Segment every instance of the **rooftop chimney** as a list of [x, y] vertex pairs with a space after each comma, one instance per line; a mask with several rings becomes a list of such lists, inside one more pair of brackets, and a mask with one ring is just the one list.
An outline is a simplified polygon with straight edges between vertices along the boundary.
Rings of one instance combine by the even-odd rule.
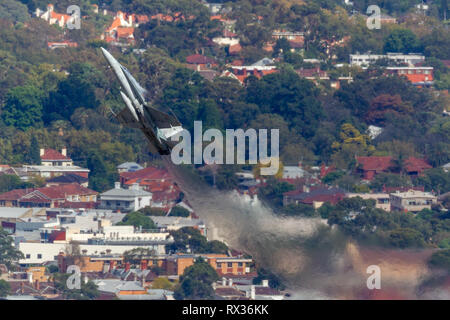
[[265, 287], [269, 287], [269, 280], [265, 279], [266, 280], [262, 280], [262, 286]]
[[224, 276], [222, 279], [222, 286], [226, 286], [226, 279]]
[[130, 187], [131, 190], [139, 190], [139, 184], [137, 183], [133, 183]]
[[43, 156], [45, 152], [45, 149], [41, 148], [40, 149], [40, 156]]
[[121, 185], [120, 182], [115, 182], [115, 189], [121, 189]]
[[228, 284], [231, 288], [233, 285], [233, 279], [230, 278], [228, 281]]
[[67, 156], [67, 148], [65, 147], [64, 146], [61, 150], [61, 154], [65, 156]]
[[32, 272], [28, 272], [27, 274], [28, 280], [28, 281], [32, 286], [33, 282], [33, 274]]

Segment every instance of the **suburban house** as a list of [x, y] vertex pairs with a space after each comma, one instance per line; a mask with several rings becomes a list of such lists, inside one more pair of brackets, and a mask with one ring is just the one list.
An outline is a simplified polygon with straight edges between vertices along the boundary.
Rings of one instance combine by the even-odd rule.
[[446, 164], [442, 166], [442, 167], [445, 172], [449, 172], [450, 170], [450, 162]]
[[40, 149], [41, 165], [25, 165], [21, 168], [22, 174], [27, 178], [34, 176], [39, 176], [45, 178], [51, 178], [63, 175], [69, 174], [75, 174], [87, 178], [89, 174], [90, 170], [88, 169], [73, 165], [73, 161], [67, 154], [67, 149], [63, 148], [60, 152], [53, 149]]
[[78, 43], [77, 42], [67, 41], [59, 41], [55, 42], [47, 42], [47, 47], [52, 50], [60, 48], [66, 48], [71, 47], [73, 48], [78, 47]]
[[217, 66], [217, 62], [212, 58], [199, 54], [195, 54], [186, 57], [186, 62], [189, 64], [194, 65], [200, 68], [201, 69], [209, 68], [213, 68]]
[[56, 24], [61, 28], [65, 27], [68, 22], [75, 20], [72, 16], [67, 14], [57, 13], [54, 10], [54, 6], [53, 4], [49, 4], [47, 5], [47, 9], [45, 12], [37, 8], [35, 12], [36, 17], [40, 18], [46, 21], [51, 25]]
[[135, 43], [134, 33], [135, 29], [141, 24], [146, 23], [150, 21], [149, 17], [145, 15], [131, 14], [127, 14], [121, 11], [118, 11], [115, 16], [113, 21], [107, 29], [104, 34], [101, 35], [101, 39], [107, 42], [112, 43], [117, 45], [121, 44], [126, 45], [131, 45]]
[[286, 39], [290, 41], [295, 41], [299, 42], [300, 41], [304, 41], [304, 32], [294, 32], [283, 30], [277, 30], [272, 32], [272, 38], [275, 40], [282, 39]]
[[[360, 174], [364, 180], [372, 180], [375, 176], [377, 174], [384, 172], [390, 172], [394, 169], [395, 165], [391, 156], [370, 156], [368, 157], [356, 157], [357, 164], [356, 172]], [[404, 161], [403, 166], [406, 173], [411, 176], [415, 176], [422, 175], [425, 170], [432, 168], [433, 167], [423, 159], [412, 157], [410, 157]]]
[[95, 202], [97, 201], [97, 192], [84, 187], [76, 183], [69, 184], [65, 184], [47, 187], [26, 189], [16, 189], [0, 194], [0, 206], [25, 207], [43, 207], [52, 208], [59, 207], [65, 203], [69, 202], [80, 202], [84, 203]]
[[391, 75], [394, 74], [399, 76], [404, 77], [408, 80], [413, 84], [419, 86], [429, 86], [433, 84], [433, 67], [386, 67], [385, 72], [386, 73]]
[[144, 169], [143, 168], [143, 167], [138, 164], [134, 162], [126, 162], [117, 166], [118, 171], [119, 173], [126, 172], [133, 172]]
[[151, 206], [168, 210], [181, 200], [181, 190], [173, 180], [171, 176], [166, 169], [162, 169], [151, 166], [140, 170], [120, 173], [121, 184], [125, 187], [130, 188], [134, 185], [138, 185], [142, 191], [146, 191], [152, 194]]
[[204, 259], [216, 270], [219, 275], [225, 275], [229, 274], [236, 275], [244, 275], [250, 272], [250, 268], [249, 266], [253, 259], [248, 259], [240, 257], [231, 257], [224, 254], [175, 254], [167, 257], [166, 266], [167, 273], [180, 276], [186, 268], [194, 264], [195, 260], [200, 257]]
[[87, 188], [89, 183], [89, 179], [78, 174], [71, 173], [67, 173], [67, 174], [56, 176], [46, 180], [46, 186], [48, 187], [61, 185], [66, 184], [71, 184], [76, 183], [82, 186]]
[[407, 212], [418, 212], [424, 209], [430, 209], [433, 204], [437, 203], [437, 197], [430, 192], [426, 192], [415, 190], [409, 190], [405, 192], [390, 193], [391, 210]]
[[212, 41], [220, 46], [230, 46], [234, 45], [239, 44], [239, 40], [240, 42], [238, 35], [228, 30], [224, 29], [222, 36], [213, 38]]
[[[234, 78], [238, 80], [242, 84], [244, 84], [246, 77], [253, 75], [259, 79], [266, 75], [277, 72], [276, 66], [257, 66], [251, 65], [253, 66], [232, 66], [231, 71], [232, 72], [226, 71], [221, 76], [226, 76]], [[233, 75], [231, 77], [230, 73]]]
[[157, 167], [150, 166], [140, 170], [124, 172], [120, 173], [120, 184], [125, 185], [130, 181], [136, 179], [144, 180], [149, 181], [158, 181], [163, 182], [167, 180], [171, 180], [172, 178], [166, 169], [157, 168]]
[[356, 171], [361, 174], [362, 178], [366, 180], [372, 180], [375, 176], [377, 174], [384, 172], [389, 172], [392, 165], [392, 157], [388, 156], [372, 156], [370, 157], [356, 157], [357, 165]]
[[410, 157], [404, 161], [404, 168], [408, 175], [413, 176], [417, 176], [422, 175], [423, 171], [427, 170], [432, 168], [432, 167], [428, 162], [423, 159], [416, 158], [414, 157]]
[[152, 194], [152, 202], [151, 206], [154, 207], [169, 209], [179, 202], [181, 198], [181, 191], [177, 185], [171, 180], [165, 180], [143, 179], [135, 178], [127, 181], [124, 185], [131, 189], [133, 185], [139, 185], [139, 188]]
[[73, 166], [73, 161], [67, 155], [67, 150], [68, 149], [64, 148], [59, 152], [53, 149], [45, 149], [41, 148], [40, 153], [41, 165], [46, 166]]
[[386, 211], [391, 212], [390, 197], [388, 193], [349, 193], [345, 196], [349, 198], [360, 197], [365, 200], [369, 200], [370, 199], [375, 200], [375, 207]]
[[287, 206], [291, 204], [305, 204], [313, 206], [316, 209], [322, 206], [326, 201], [332, 204], [336, 204], [344, 198], [347, 193], [343, 190], [338, 188], [328, 187], [318, 187], [311, 190], [307, 190], [301, 189], [290, 191], [283, 194], [283, 205]]
[[146, 191], [140, 189], [137, 184], [132, 185], [129, 189], [122, 189], [119, 182], [115, 182], [115, 188], [114, 188], [105, 192], [100, 195], [100, 208], [127, 212], [132, 211], [136, 211], [147, 206], [150, 206], [152, 201], [152, 194]]

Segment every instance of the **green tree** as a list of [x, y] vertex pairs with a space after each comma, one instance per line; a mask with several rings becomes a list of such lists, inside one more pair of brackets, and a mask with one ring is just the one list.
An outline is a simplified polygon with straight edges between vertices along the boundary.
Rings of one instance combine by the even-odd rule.
[[168, 290], [172, 291], [174, 288], [174, 284], [170, 281], [169, 281], [167, 277], [159, 277], [153, 281], [152, 284], [152, 289], [159, 289]]
[[277, 54], [282, 53], [284, 54], [290, 52], [291, 47], [289, 41], [285, 38], [281, 38], [277, 40], [275, 46], [274, 45], [274, 50], [273, 52], [274, 56], [279, 55]]
[[283, 211], [282, 209], [283, 214], [290, 216], [300, 216], [311, 217], [316, 215], [316, 211], [315, 210], [311, 205], [301, 204], [291, 204], [283, 208]]
[[6, 125], [10, 125], [18, 128], [24, 130], [34, 126], [40, 126], [42, 122], [42, 92], [37, 88], [31, 85], [26, 85], [24, 86], [19, 86], [12, 89], [7, 93], [5, 104], [2, 110], [2, 118]]
[[407, 228], [400, 228], [392, 231], [389, 235], [389, 240], [392, 245], [399, 248], [416, 247], [423, 247], [425, 242], [424, 243], [423, 235], [418, 231], [413, 229]]
[[147, 216], [164, 216], [168, 213], [162, 209], [158, 208], [153, 208], [148, 206], [138, 210], [138, 212], [139, 212]]
[[126, 215], [121, 222], [118, 223], [118, 225], [132, 225], [137, 228], [140, 227], [147, 230], [153, 229], [157, 229], [157, 228], [152, 219], [145, 215], [139, 212], [131, 212]]
[[188, 217], [190, 214], [189, 210], [186, 209], [180, 206], [176, 206], [172, 208], [170, 212], [170, 216]]
[[266, 185], [258, 189], [258, 193], [261, 198], [267, 201], [271, 204], [277, 207], [281, 207], [283, 204], [283, 193], [294, 190], [294, 186], [286, 182], [278, 182], [277, 180], [269, 178]]
[[385, 41], [384, 48], [384, 52], [406, 53], [405, 54], [413, 52], [418, 52], [420, 47], [419, 41], [414, 33], [409, 29], [394, 29], [387, 37]]
[[86, 283], [83, 281], [81, 281], [81, 289], [69, 289], [67, 286], [67, 281], [70, 275], [62, 273], [54, 273], [53, 276], [55, 288], [60, 292], [65, 299], [74, 300], [93, 300], [100, 296], [100, 292], [98, 290], [98, 286], [94, 282], [90, 280]]
[[14, 175], [13, 175], [3, 174], [5, 175], [0, 175], [0, 193], [10, 191], [10, 190], [22, 188], [28, 186], [28, 184], [23, 182], [18, 176]]
[[69, 76], [64, 80], [59, 83], [56, 91], [50, 92], [48, 100], [45, 106], [45, 122], [48, 123], [55, 120], [69, 120], [75, 110], [80, 107], [91, 109], [98, 107], [100, 103], [95, 92], [99, 89], [106, 90], [106, 81], [103, 74], [89, 63], [82, 63], [76, 62], [69, 66]]
[[445, 250], [441, 250], [434, 252], [430, 258], [429, 263], [431, 266], [445, 269], [450, 272], [450, 249], [443, 249]]
[[113, 186], [115, 179], [114, 173], [111, 173], [102, 157], [96, 152], [93, 152], [89, 157], [87, 162], [87, 166], [90, 171], [89, 178], [89, 184], [90, 188], [97, 191], [102, 192]]
[[253, 283], [256, 284], [261, 284], [262, 280], [269, 280], [269, 286], [272, 288], [283, 290], [285, 287], [282, 283], [281, 279], [276, 275], [272, 272], [268, 270], [263, 268], [260, 268], [257, 270], [258, 276], [253, 279]]
[[172, 235], [174, 239], [174, 243], [167, 245], [166, 251], [179, 252], [186, 252], [190, 251], [192, 253], [227, 253], [228, 249], [226, 245], [218, 241], [214, 241], [208, 242], [206, 238], [201, 234], [199, 230], [191, 227], [185, 227], [175, 231], [171, 231], [171, 235]]
[[0, 19], [10, 20], [15, 23], [18, 22], [25, 22], [30, 19], [30, 15], [28, 14], [28, 10], [26, 6], [18, 1], [14, 0], [3, 0], [0, 4]]
[[5, 264], [9, 269], [15, 266], [19, 259], [23, 259], [24, 257], [21, 251], [17, 250], [13, 244], [13, 240], [7, 233], [4, 229], [0, 227], [0, 264]]
[[40, 151], [40, 147], [37, 139], [35, 135], [32, 135], [30, 149], [28, 154], [29, 160], [28, 159], [29, 164], [40, 165], [41, 163]]
[[10, 286], [8, 282], [2, 279], [0, 279], [0, 298], [3, 298], [7, 296], [10, 292]]
[[212, 287], [213, 282], [217, 281], [219, 277], [217, 273], [210, 264], [201, 258], [198, 258], [192, 266], [186, 268], [182, 276], [180, 276], [180, 282], [176, 289], [175, 288], [174, 296], [177, 300], [190, 299], [210, 299], [214, 297], [214, 291]]
[[[281, 72], [273, 73], [263, 77], [259, 80], [249, 80], [247, 90], [247, 102], [257, 104], [262, 113], [271, 113], [281, 115], [288, 123], [291, 130], [300, 135], [306, 138], [312, 137], [317, 129], [320, 117], [324, 114], [320, 101], [317, 99], [319, 92], [313, 83], [305, 79], [300, 78], [295, 72], [287, 70], [282, 70]], [[280, 138], [287, 137], [280, 134]]]

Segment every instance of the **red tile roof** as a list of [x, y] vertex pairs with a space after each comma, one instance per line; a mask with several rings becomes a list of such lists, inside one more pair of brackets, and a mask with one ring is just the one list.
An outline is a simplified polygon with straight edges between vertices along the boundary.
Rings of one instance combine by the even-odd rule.
[[53, 11], [51, 13], [51, 18], [54, 19], [58, 19], [56, 20], [61, 21], [64, 17], [64, 23], [66, 23], [70, 20], [71, 16], [66, 14], [60, 14]]
[[231, 45], [230, 45], [228, 50], [229, 54], [234, 54], [240, 52], [242, 50], [242, 46], [238, 43], [237, 44]]
[[9, 201], [17, 200], [24, 196], [25, 195], [35, 190], [33, 189], [16, 189], [14, 190], [13, 190], [0, 194], [0, 200]]
[[404, 165], [407, 172], [421, 172], [425, 170], [430, 169], [433, 167], [423, 159], [415, 158], [416, 157], [411, 157], [406, 160], [405, 161]]
[[53, 149], [46, 149], [45, 148], [44, 153], [41, 157], [41, 160], [45, 161], [58, 160], [71, 160], [69, 157], [65, 156], [61, 153]]
[[216, 63], [214, 59], [205, 56], [200, 54], [196, 54], [186, 57], [187, 64], [188, 63], [193, 64], [212, 64]]
[[127, 38], [134, 37], [134, 28], [132, 27], [120, 27], [116, 29], [117, 34], [117, 38]]
[[122, 183], [126, 183], [129, 181], [133, 179], [150, 180], [161, 180], [170, 179], [172, 178], [168, 172], [167, 171], [167, 170], [154, 167], [149, 167], [133, 172], [124, 172], [120, 173], [120, 178], [121, 176]]
[[68, 196], [77, 195], [94, 195], [98, 194], [98, 192], [84, 187], [78, 184], [75, 183], [71, 184], [66, 184], [57, 186], [45, 187], [36, 189], [51, 199], [64, 199]]
[[296, 73], [301, 77], [328, 77], [328, 75], [326, 71], [320, 70], [320, 68], [312, 68], [308, 69], [302, 69], [296, 70]]
[[356, 157], [357, 162], [362, 165], [362, 170], [367, 171], [387, 171], [392, 165], [392, 157], [388, 156], [373, 156], [369, 157]]
[[98, 194], [97, 192], [87, 188], [75, 183], [71, 184], [67, 184], [55, 186], [38, 188], [24, 189], [17, 189], [1, 194], [0, 195], [0, 200], [7, 200], [9, 201], [26, 199], [26, 202], [48, 202], [49, 200], [53, 200], [64, 199], [68, 196], [79, 195], [94, 195]]
[[312, 204], [315, 202], [328, 202], [334, 205], [338, 203], [340, 201], [345, 197], [345, 194], [341, 193], [338, 193], [334, 194], [323, 194], [315, 195], [308, 197], [307, 197], [300, 201], [305, 204]]

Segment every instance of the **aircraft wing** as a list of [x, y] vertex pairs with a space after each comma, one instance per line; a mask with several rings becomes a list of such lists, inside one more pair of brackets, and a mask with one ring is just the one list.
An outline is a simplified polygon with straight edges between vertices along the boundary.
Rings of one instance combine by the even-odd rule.
[[123, 108], [116, 116], [120, 123], [128, 127], [133, 128], [140, 128], [141, 126], [139, 122], [135, 120], [134, 116], [132, 114], [129, 110], [128, 108]]
[[167, 128], [181, 126], [181, 124], [175, 117], [164, 112], [158, 110], [154, 108], [147, 106], [145, 106], [146, 111], [149, 113], [156, 126], [159, 128]]

